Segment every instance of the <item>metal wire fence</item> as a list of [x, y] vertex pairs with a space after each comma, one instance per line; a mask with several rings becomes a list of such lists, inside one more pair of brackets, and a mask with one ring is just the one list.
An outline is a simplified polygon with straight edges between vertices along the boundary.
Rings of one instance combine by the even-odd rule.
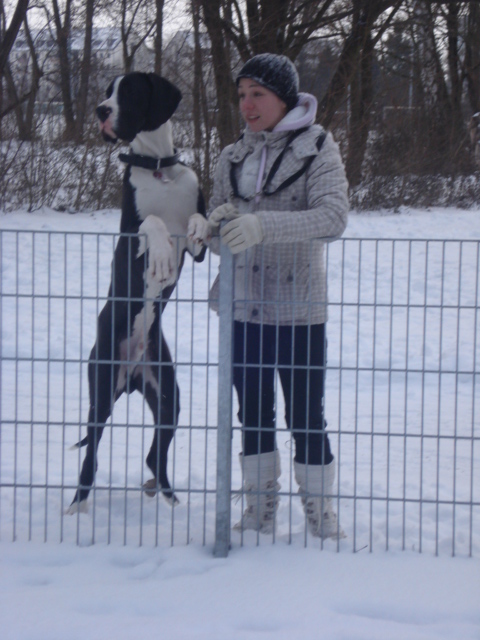
[[154, 429], [152, 416], [140, 393], [124, 394], [115, 404], [98, 450], [98, 472], [88, 501], [90, 513], [65, 514], [77, 488], [84, 450], [69, 448], [85, 436], [89, 401], [87, 371], [90, 350], [95, 341], [97, 317], [108, 296], [112, 255], [119, 236], [114, 234], [0, 231], [1, 273], [0, 322], [1, 337], [0, 398], [0, 539], [143, 545], [183, 545], [192, 542], [215, 546], [217, 555], [226, 555], [230, 544], [298, 544], [342, 550], [412, 549], [437, 554], [478, 555], [480, 548], [480, 378], [479, 241], [342, 239], [327, 246], [326, 262], [329, 285], [328, 351], [325, 408], [329, 436], [338, 469], [333, 503], [346, 538], [321, 541], [309, 535], [294, 476], [292, 437], [285, 424], [282, 392], [276, 392], [277, 444], [283, 464], [276, 534], [230, 533], [231, 523], [238, 520], [245, 502], [230, 499], [241, 490], [241, 471], [237, 459], [242, 444], [237, 399], [231, 391], [230, 311], [234, 294], [228, 262], [221, 262], [225, 310], [219, 317], [208, 309], [209, 290], [219, 270], [219, 260], [209, 252], [203, 264], [186, 259], [181, 278], [161, 318], [161, 327], [171, 351], [180, 393], [180, 413], [168, 460], [169, 477], [180, 504], [174, 508], [159, 494], [148, 498], [141, 488], [150, 475], [145, 463]]

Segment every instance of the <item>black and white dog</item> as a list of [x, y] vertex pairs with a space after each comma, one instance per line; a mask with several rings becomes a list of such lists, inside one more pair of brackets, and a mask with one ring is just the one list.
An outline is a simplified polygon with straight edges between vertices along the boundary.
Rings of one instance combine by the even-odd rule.
[[88, 369], [90, 404], [86, 437], [74, 447], [87, 446], [77, 491], [67, 513], [84, 512], [97, 467], [97, 451], [104, 427], [116, 401], [123, 393], [137, 390], [143, 394], [153, 414], [155, 427], [153, 441], [146, 462], [154, 477], [143, 485], [147, 495], [154, 495], [159, 490], [172, 504], [177, 501], [167, 477], [167, 453], [177, 423], [179, 411], [179, 392], [171, 356], [160, 326], [160, 316], [174, 288], [182, 267], [185, 251], [189, 251], [196, 261], [203, 260], [204, 252], [200, 246], [189, 242], [186, 237], [189, 217], [198, 212], [205, 215], [205, 207], [195, 173], [179, 162], [174, 148], [170, 120], [181, 99], [181, 92], [169, 81], [155, 74], [134, 72], [116, 78], [107, 89], [107, 99], [96, 108], [103, 139], [112, 142], [120, 140], [130, 143], [130, 153], [119, 156], [127, 165], [124, 173], [120, 230], [122, 234], [115, 249], [108, 300], [98, 318], [96, 342], [91, 352]]

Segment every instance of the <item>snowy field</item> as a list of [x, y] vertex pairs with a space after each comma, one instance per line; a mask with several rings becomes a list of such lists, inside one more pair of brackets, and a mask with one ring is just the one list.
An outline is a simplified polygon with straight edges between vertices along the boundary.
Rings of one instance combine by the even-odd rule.
[[[291, 475], [293, 451], [282, 423], [283, 409], [280, 398], [277, 410], [282, 468], [282, 497], [277, 538], [232, 535], [232, 551], [226, 561], [212, 558], [215, 495], [217, 318], [207, 310], [206, 296], [219, 264], [212, 258], [192, 269], [188, 259], [176, 297], [167, 308], [162, 324], [177, 365], [182, 407], [179, 427], [170, 452], [169, 472], [181, 503], [174, 511], [162, 499], [146, 500], [138, 489], [148, 476], [143, 461], [151, 439], [151, 419], [137, 394], [119, 400], [100, 447], [97, 483], [88, 514], [70, 518], [63, 514], [73, 495], [83, 454], [68, 449], [80, 438], [87, 409], [86, 360], [94, 340], [95, 318], [107, 290], [118, 211], [71, 215], [49, 212], [1, 214], [1, 288], [0, 581], [1, 636], [8, 639], [133, 638], [156, 631], [171, 639], [329, 638], [343, 640], [480, 639], [480, 478], [478, 365], [480, 361], [479, 248], [480, 211], [406, 209], [396, 213], [351, 214], [345, 240], [329, 247], [330, 320], [326, 409], [332, 444], [339, 468], [337, 508], [347, 539], [322, 544], [305, 535], [302, 511]], [[237, 453], [241, 434], [234, 432], [233, 483], [240, 487]], [[233, 518], [238, 518], [242, 505], [232, 504]]]

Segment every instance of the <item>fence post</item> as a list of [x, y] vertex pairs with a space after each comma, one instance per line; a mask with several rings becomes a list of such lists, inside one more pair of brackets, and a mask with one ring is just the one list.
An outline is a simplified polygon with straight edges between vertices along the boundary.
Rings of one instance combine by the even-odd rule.
[[219, 339], [218, 362], [218, 414], [217, 437], [217, 467], [216, 490], [216, 523], [214, 557], [227, 557], [230, 545], [231, 501], [231, 462], [232, 440], [232, 360], [233, 350], [232, 339], [233, 317], [233, 284], [234, 258], [228, 247], [221, 242], [220, 263], [219, 300]]

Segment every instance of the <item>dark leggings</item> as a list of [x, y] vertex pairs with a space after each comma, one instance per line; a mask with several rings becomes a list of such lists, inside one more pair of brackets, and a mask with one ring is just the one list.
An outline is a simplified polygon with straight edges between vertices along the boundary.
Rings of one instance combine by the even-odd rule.
[[292, 432], [295, 443], [295, 461], [304, 464], [329, 464], [333, 459], [325, 426], [323, 409], [326, 347], [324, 324], [305, 326], [280, 326], [245, 323], [234, 321], [234, 358], [233, 381], [238, 396], [239, 408], [238, 417], [243, 426], [243, 452], [245, 456], [275, 451], [275, 371], [278, 371], [285, 400], [285, 418], [288, 427]]

